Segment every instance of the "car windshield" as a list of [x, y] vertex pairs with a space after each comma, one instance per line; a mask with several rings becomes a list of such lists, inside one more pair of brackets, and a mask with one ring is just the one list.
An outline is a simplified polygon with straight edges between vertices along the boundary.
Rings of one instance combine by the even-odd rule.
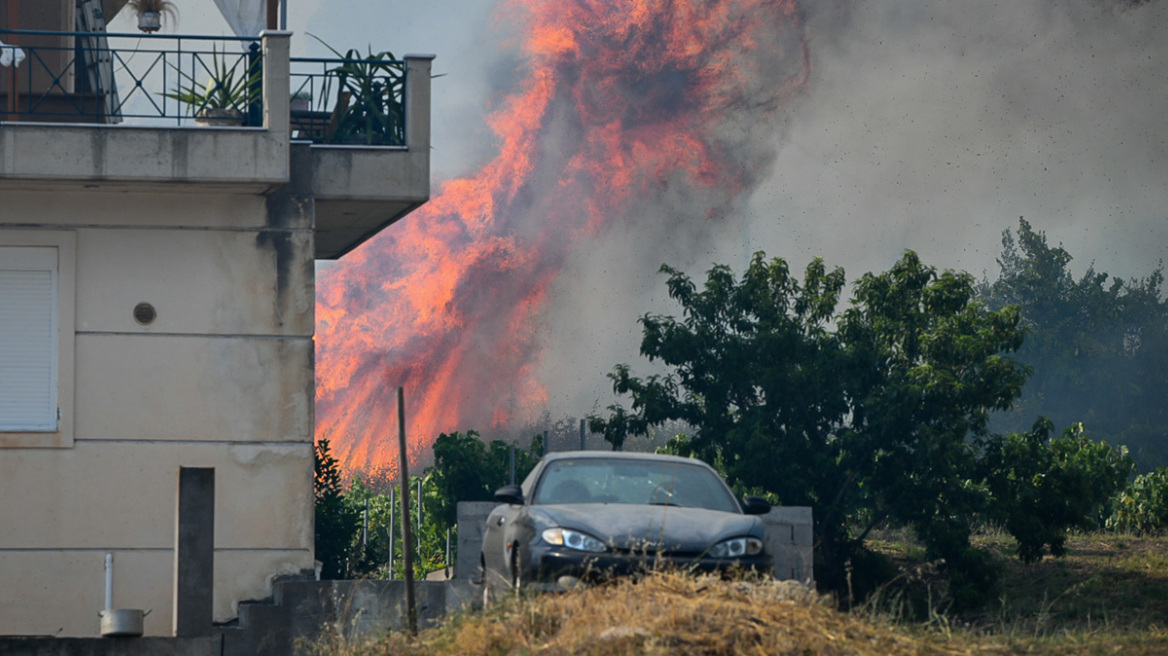
[[652, 504], [711, 509], [728, 512], [740, 512], [737, 502], [716, 474], [703, 466], [668, 460], [583, 458], [555, 460], [547, 465], [532, 500], [534, 504], [570, 504], [581, 503]]

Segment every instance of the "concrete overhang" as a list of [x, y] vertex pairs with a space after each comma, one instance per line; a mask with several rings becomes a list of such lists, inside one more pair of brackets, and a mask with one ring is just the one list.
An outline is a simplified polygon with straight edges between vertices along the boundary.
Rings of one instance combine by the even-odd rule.
[[405, 58], [407, 74], [405, 95], [406, 143], [404, 147], [376, 147], [311, 145], [312, 190], [315, 206], [315, 255], [317, 259], [338, 259], [385, 228], [429, 200], [431, 95], [430, 80], [433, 54], [407, 54]]
[[429, 152], [415, 149], [312, 146], [313, 194], [315, 201], [315, 258], [320, 259], [337, 259], [352, 250], [384, 228], [429, 200]]
[[164, 183], [171, 190], [181, 190], [188, 184], [193, 192], [202, 190], [205, 185], [235, 189], [244, 193], [264, 193], [286, 182], [288, 178], [288, 138], [263, 128], [148, 128], [76, 124], [3, 123], [0, 127], [0, 187], [19, 188], [63, 186], [147, 186]]

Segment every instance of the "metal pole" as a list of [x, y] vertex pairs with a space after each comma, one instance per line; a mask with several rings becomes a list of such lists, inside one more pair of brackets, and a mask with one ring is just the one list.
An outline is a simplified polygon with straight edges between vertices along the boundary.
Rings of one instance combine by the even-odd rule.
[[550, 447], [549, 437], [549, 433], [546, 429], [543, 433], [543, 439], [546, 453], [550, 453], [553, 451]]
[[113, 609], [113, 600], [112, 596], [113, 586], [113, 554], [108, 551], [105, 555], [105, 586], [104, 609]]
[[516, 454], [516, 445], [513, 443], [510, 447], [510, 463], [509, 467], [510, 473], [510, 485], [516, 485], [516, 468], [515, 464]]
[[248, 68], [247, 75], [250, 80], [249, 85], [250, 89], [247, 95], [260, 99], [256, 101], [248, 101], [245, 107], [241, 108], [246, 114], [247, 118], [246, 125], [256, 127], [262, 125], [263, 119], [262, 94], [262, 81], [259, 76], [251, 75], [256, 71], [262, 70], [262, 56], [259, 43], [253, 42], [249, 45], [248, 58]]
[[367, 551], [368, 543], [368, 538], [369, 526], [368, 515], [369, 511], [368, 506], [369, 502], [368, 498], [364, 499], [363, 520], [362, 543], [363, 549]]
[[[17, 103], [18, 75], [18, 67], [14, 64], [9, 70], [8, 85], [8, 115], [5, 120], [12, 121], [18, 121], [19, 117], [16, 113], [18, 108]], [[20, 3], [16, 0], [8, 0], [8, 27], [12, 30], [20, 30], [19, 11]], [[20, 40], [16, 35], [10, 33], [8, 45], [15, 47]], [[30, 57], [30, 72], [32, 67], [32, 61]]]
[[404, 388], [398, 387], [399, 450], [400, 460], [399, 478], [402, 484], [402, 521], [404, 576], [406, 584], [406, 592], [408, 627], [411, 634], [417, 634], [417, 621], [414, 588], [414, 578], [412, 552], [411, 546], [413, 541], [410, 523], [408, 461], [405, 429]]
[[451, 530], [449, 527], [446, 532], [446, 547], [445, 562], [446, 578], [450, 579], [451, 543]]
[[580, 437], [580, 450], [586, 450], [585, 433], [585, 419], [580, 419], [579, 425], [580, 427], [579, 431]]

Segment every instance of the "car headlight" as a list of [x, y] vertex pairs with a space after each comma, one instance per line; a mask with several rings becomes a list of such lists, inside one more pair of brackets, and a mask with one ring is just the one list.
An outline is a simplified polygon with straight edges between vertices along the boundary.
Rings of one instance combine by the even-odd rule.
[[584, 533], [564, 528], [546, 528], [542, 533], [542, 539], [547, 543], [559, 546], [564, 546], [576, 550], [590, 552], [602, 552], [607, 551], [606, 545], [598, 539]]
[[760, 539], [752, 537], [740, 537], [721, 542], [712, 547], [709, 552], [709, 556], [715, 558], [736, 558], [756, 555], [762, 552], [763, 544]]

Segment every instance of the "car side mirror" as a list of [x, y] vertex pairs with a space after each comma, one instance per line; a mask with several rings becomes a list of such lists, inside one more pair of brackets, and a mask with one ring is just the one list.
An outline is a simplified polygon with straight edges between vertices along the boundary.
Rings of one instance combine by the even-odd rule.
[[508, 485], [496, 490], [493, 497], [496, 502], [516, 505], [522, 505], [524, 501], [521, 487], [516, 485]]
[[743, 503], [743, 512], [748, 515], [764, 515], [770, 512], [772, 506], [766, 499], [756, 496], [745, 496]]

